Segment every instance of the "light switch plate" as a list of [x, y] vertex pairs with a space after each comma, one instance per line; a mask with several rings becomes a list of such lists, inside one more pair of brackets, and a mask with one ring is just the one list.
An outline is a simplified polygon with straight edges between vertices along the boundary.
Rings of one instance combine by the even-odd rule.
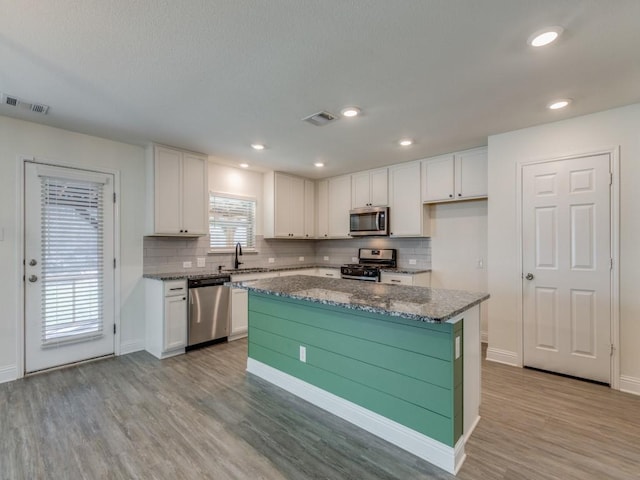
[[199, 257], [198, 259], [197, 257], [197, 267], [205, 267], [206, 265], [206, 259], [204, 258]]
[[358, 261], [358, 257], [352, 257], [352, 261], [353, 263], [357, 263]]
[[304, 261], [304, 258], [306, 257], [302, 256], [299, 256], [299, 261]]
[[275, 262], [275, 258], [270, 258], [272, 257], [268, 258], [268, 263], [273, 263]]
[[192, 268], [192, 262], [190, 261], [184, 261], [183, 264], [183, 268]]
[[323, 257], [324, 261], [329, 261], [329, 256], [325, 256]]
[[409, 264], [412, 265], [416, 265], [417, 262], [416, 259], [409, 259]]

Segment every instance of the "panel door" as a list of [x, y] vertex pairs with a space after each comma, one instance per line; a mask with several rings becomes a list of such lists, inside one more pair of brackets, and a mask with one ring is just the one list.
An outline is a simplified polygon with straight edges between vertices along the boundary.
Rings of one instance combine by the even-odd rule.
[[349, 215], [351, 195], [351, 189], [350, 176], [331, 178], [329, 181], [328, 204], [329, 205], [328, 212], [329, 219], [328, 224], [328, 233], [330, 237], [339, 238], [345, 238], [349, 236], [350, 226], [349, 220]]
[[399, 237], [405, 236], [414, 237], [423, 235], [423, 205], [421, 201], [421, 186], [420, 177], [421, 167], [419, 162], [394, 166], [389, 169], [390, 188], [389, 217], [390, 236]]
[[304, 234], [305, 238], [315, 238], [315, 233], [316, 217], [315, 212], [316, 208], [315, 195], [315, 183], [310, 180], [304, 180]]
[[25, 206], [24, 232], [25, 244], [25, 372], [32, 372], [114, 353], [114, 228], [113, 175], [30, 163], [25, 163]]
[[328, 238], [328, 232], [329, 219], [328, 208], [328, 180], [322, 180], [317, 183], [317, 196], [316, 209], [317, 213], [316, 236], [318, 238]]
[[371, 202], [370, 189], [370, 176], [369, 172], [362, 172], [351, 175], [351, 208], [359, 208], [368, 206]]
[[457, 199], [486, 197], [488, 190], [488, 172], [487, 149], [480, 149], [467, 152], [463, 152], [455, 156], [455, 194]]
[[291, 214], [291, 224], [290, 222], [291, 233], [293, 237], [302, 238], [304, 237], [305, 227], [305, 182], [303, 178], [292, 177], [291, 186], [291, 202], [289, 206]]
[[524, 365], [608, 383], [610, 382], [611, 275], [610, 220], [610, 161], [608, 155], [594, 156], [542, 163], [523, 167], [522, 173], [523, 265], [523, 309]]
[[370, 177], [370, 202], [372, 206], [388, 206], [388, 170], [385, 168], [377, 170], [371, 172]]
[[422, 198], [423, 202], [431, 202], [447, 200], [454, 200], [454, 157], [451, 155], [435, 158], [424, 161], [424, 181]]
[[164, 341], [163, 343], [164, 351], [169, 351], [178, 348], [182, 348], [186, 346], [187, 342], [187, 301], [186, 296], [173, 296], [165, 297], [164, 314]]
[[184, 153], [182, 163], [183, 181], [182, 196], [183, 200], [182, 207], [182, 228], [185, 233], [206, 235], [208, 232], [207, 224], [208, 202], [207, 194], [208, 190], [207, 158], [186, 153]]
[[290, 237], [293, 230], [292, 224], [291, 205], [293, 200], [292, 193], [292, 189], [293, 177], [277, 173], [275, 175], [275, 191], [274, 193], [275, 197], [274, 214], [275, 218], [274, 233], [276, 237]]
[[179, 234], [182, 229], [182, 222], [181, 218], [182, 208], [182, 174], [181, 163], [182, 153], [178, 151], [162, 147], [155, 147], [154, 172], [155, 187], [154, 198], [155, 233], [160, 234]]

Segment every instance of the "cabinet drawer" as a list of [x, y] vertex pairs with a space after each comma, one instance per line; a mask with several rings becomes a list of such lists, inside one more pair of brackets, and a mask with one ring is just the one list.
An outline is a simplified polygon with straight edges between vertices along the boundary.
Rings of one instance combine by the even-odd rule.
[[411, 275], [391, 274], [387, 274], [383, 272], [381, 276], [381, 283], [392, 284], [409, 285], [413, 285], [413, 279]]
[[317, 271], [317, 276], [323, 277], [334, 278], [341, 278], [340, 270], [339, 269], [335, 269], [319, 268]]
[[164, 296], [170, 296], [185, 295], [187, 292], [187, 284], [185, 280], [172, 280], [168, 281], [164, 281]]

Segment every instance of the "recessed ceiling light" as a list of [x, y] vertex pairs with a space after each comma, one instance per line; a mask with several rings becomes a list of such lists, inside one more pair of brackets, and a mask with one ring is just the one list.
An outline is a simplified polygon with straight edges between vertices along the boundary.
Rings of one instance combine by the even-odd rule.
[[566, 107], [567, 106], [571, 103], [571, 99], [559, 99], [551, 102], [547, 105], [547, 108], [553, 110], [561, 109]]
[[351, 118], [360, 115], [361, 111], [358, 107], [352, 106], [348, 106], [350, 107], [346, 107], [343, 109], [341, 111], [342, 116]]
[[552, 27], [548, 27], [536, 32], [530, 36], [528, 40], [528, 44], [534, 47], [539, 47], [547, 45], [555, 41], [563, 32], [563, 28], [558, 26], [554, 26]]
[[399, 145], [405, 147], [411, 146], [414, 143], [413, 139], [409, 138], [404, 138], [398, 141]]
[[324, 163], [322, 162], [316, 162], [315, 161], [314, 166], [319, 168], [324, 167]]
[[251, 143], [251, 147], [256, 150], [260, 151], [265, 149], [265, 145], [256, 143], [252, 144]]
[[247, 163], [241, 163], [238, 165], [242, 168], [248, 168], [249, 166], [249, 164]]

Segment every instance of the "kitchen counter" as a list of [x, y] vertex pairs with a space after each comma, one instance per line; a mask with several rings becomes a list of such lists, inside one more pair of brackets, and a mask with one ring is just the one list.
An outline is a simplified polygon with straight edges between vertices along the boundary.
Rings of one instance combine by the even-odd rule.
[[[227, 269], [204, 272], [178, 272], [147, 274], [143, 274], [143, 278], [162, 280], [196, 279], [209, 278], [217, 278], [237, 274], [289, 271], [316, 268], [321, 268], [340, 269], [341, 265], [329, 264], [313, 264], [299, 265], [292, 265], [231, 269]], [[396, 268], [381, 268], [381, 271], [395, 273], [414, 274], [430, 272], [432, 269], [418, 269], [400, 267]]]
[[435, 289], [431, 288], [382, 284], [381, 283], [295, 275], [247, 282], [234, 282], [232, 286], [260, 293], [309, 301], [311, 302], [426, 322], [440, 323], [448, 320], [489, 298], [489, 294], [454, 290]]

